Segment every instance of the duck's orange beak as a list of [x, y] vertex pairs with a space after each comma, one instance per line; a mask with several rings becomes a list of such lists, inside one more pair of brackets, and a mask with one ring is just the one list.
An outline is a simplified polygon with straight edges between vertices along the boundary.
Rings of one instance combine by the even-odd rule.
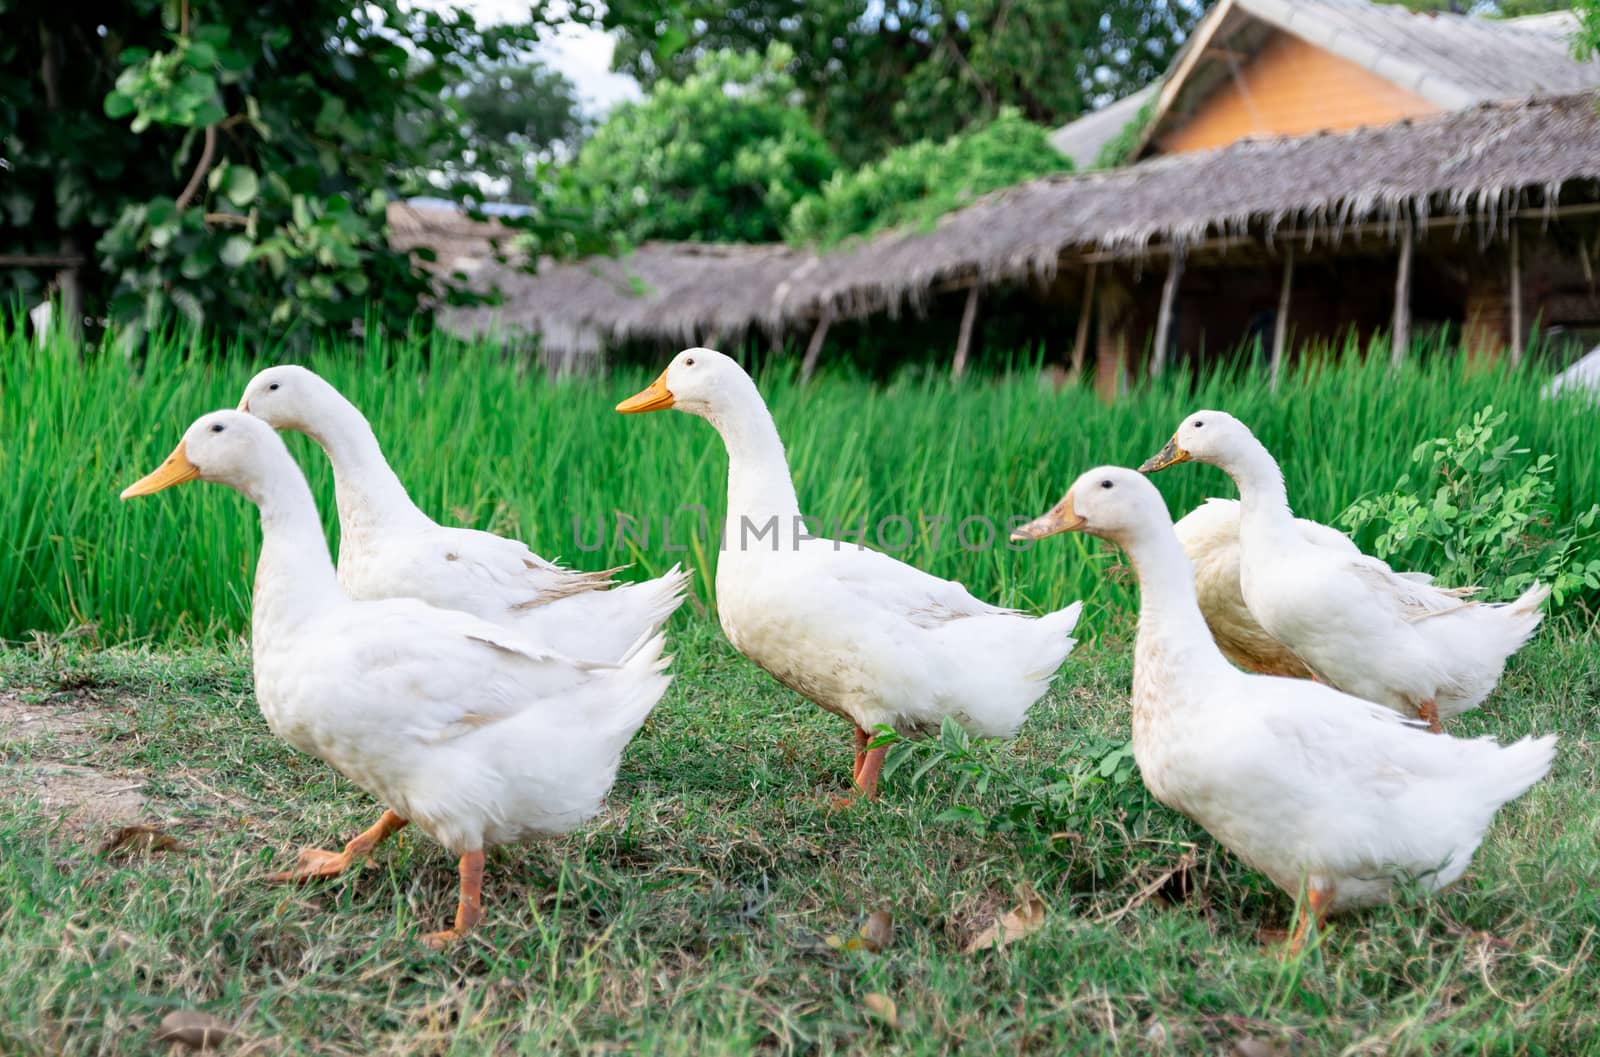
[[1020, 527], [1012, 532], [1010, 539], [1015, 542], [1039, 540], [1058, 533], [1082, 530], [1086, 524], [1086, 519], [1076, 514], [1073, 505], [1072, 493], [1070, 489], [1066, 496], [1047, 513]]
[[615, 410], [623, 414], [642, 413], [674, 407], [675, 399], [666, 382], [667, 372], [663, 371], [648, 387], [639, 393], [617, 404]]
[[1148, 475], [1174, 465], [1191, 460], [1191, 455], [1179, 445], [1176, 433], [1173, 438], [1155, 455], [1145, 461], [1139, 468], [1140, 472]]
[[123, 500], [155, 493], [170, 487], [196, 479], [200, 473], [200, 469], [187, 459], [184, 442], [180, 442], [173, 453], [154, 471], [124, 489], [120, 495]]

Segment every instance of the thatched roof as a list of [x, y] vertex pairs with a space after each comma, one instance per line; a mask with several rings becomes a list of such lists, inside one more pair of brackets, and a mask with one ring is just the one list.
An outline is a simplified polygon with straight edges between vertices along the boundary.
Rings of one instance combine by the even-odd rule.
[[535, 274], [491, 263], [476, 272], [473, 286], [501, 291], [503, 304], [448, 311], [444, 324], [453, 331], [473, 335], [512, 331], [541, 332], [547, 346], [571, 352], [592, 352], [603, 340], [660, 339], [690, 344], [714, 341], [736, 341], [754, 326], [781, 327], [779, 289], [816, 260], [815, 255], [780, 245], [742, 245], [650, 242], [618, 258], [590, 258], [574, 263], [546, 264]]
[[434, 251], [435, 260], [422, 262], [431, 270], [447, 274], [458, 272], [473, 274], [483, 264], [509, 249], [508, 243], [514, 232], [495, 220], [476, 221], [454, 208], [411, 202], [397, 201], [389, 203], [386, 213], [389, 245], [396, 250], [409, 251], [428, 249]]
[[1106, 251], [1137, 258], [1154, 244], [1191, 245], [1213, 236], [1256, 234], [1268, 239], [1284, 228], [1308, 230], [1317, 238], [1335, 238], [1354, 223], [1449, 214], [1494, 217], [1528, 196], [1551, 203], [1569, 183], [1600, 181], [1600, 119], [1594, 94], [1551, 99], [1486, 105], [1433, 118], [1353, 131], [1285, 139], [1240, 142], [1217, 150], [1168, 156], [1111, 172], [1043, 178], [996, 193], [946, 217], [931, 232], [896, 232], [826, 256], [807, 282], [795, 284], [784, 306], [789, 313], [810, 314], [826, 307], [845, 315], [896, 307], [945, 280], [971, 275], [987, 283], [1053, 275], [1064, 253]]
[[1313, 242], [1337, 241], [1352, 225], [1379, 222], [1398, 232], [1397, 219], [1455, 216], [1487, 226], [1503, 223], [1509, 211], [1555, 203], [1565, 188], [1591, 202], [1600, 197], [1600, 119], [1594, 94], [1486, 105], [1387, 126], [1305, 137], [1241, 142], [1217, 150], [1168, 156], [1116, 171], [1042, 178], [985, 197], [927, 229], [892, 232], [820, 255], [787, 247], [650, 243], [627, 255], [545, 267], [535, 276], [490, 263], [477, 270], [475, 283], [498, 286], [505, 296], [503, 306], [449, 311], [445, 326], [468, 333], [517, 330], [539, 332], [552, 353], [592, 352], [608, 339], [654, 339], [685, 344], [735, 340], [753, 328], [796, 333], [823, 316], [850, 317], [921, 303], [941, 284], [1018, 282], [1052, 276], [1063, 262], [1095, 253], [1135, 258], [1229, 236], [1247, 236], [1270, 243], [1288, 231]]

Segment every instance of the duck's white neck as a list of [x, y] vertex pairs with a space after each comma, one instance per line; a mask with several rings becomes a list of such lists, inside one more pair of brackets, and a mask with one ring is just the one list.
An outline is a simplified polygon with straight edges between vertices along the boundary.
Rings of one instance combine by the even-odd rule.
[[432, 523], [415, 505], [386, 460], [368, 421], [355, 406], [331, 387], [317, 396], [317, 413], [309, 418], [314, 425], [305, 431], [324, 449], [332, 464], [342, 538], [393, 528], [405, 523]]
[[[780, 535], [786, 539], [792, 533], [800, 510], [781, 439], [769, 410], [752, 380], [744, 379], [745, 383], [704, 416], [719, 432], [729, 455], [728, 502], [726, 522], [728, 546], [737, 551], [739, 540], [750, 532], [761, 530], [776, 517]], [[742, 528], [747, 521], [752, 530]]]
[[1215, 643], [1199, 607], [1192, 567], [1169, 523], [1142, 528], [1117, 541], [1134, 565], [1140, 588], [1140, 610], [1136, 646], [1135, 666], [1159, 669], [1150, 673], [1163, 685], [1179, 679], [1208, 679], [1225, 670], [1232, 670]]
[[1288, 501], [1284, 479], [1279, 466], [1265, 446], [1252, 436], [1241, 441], [1229, 456], [1218, 464], [1233, 480], [1239, 491], [1241, 503], [1241, 532], [1272, 531], [1293, 522], [1293, 513]]
[[258, 646], [265, 633], [293, 631], [325, 607], [343, 601], [314, 499], [302, 473], [285, 448], [269, 465], [266, 472], [242, 490], [259, 508], [263, 540], [256, 572], [252, 611], [253, 630]]

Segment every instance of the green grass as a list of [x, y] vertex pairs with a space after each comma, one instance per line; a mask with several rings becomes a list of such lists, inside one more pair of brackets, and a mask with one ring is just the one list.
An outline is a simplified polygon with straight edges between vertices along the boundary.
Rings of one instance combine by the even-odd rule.
[[[499, 850], [490, 857], [484, 929], [444, 956], [424, 951], [416, 934], [442, 926], [454, 908], [453, 863], [427, 839], [404, 833], [360, 873], [301, 891], [264, 886], [260, 875], [291, 863], [296, 846], [343, 841], [374, 818], [378, 807], [332, 772], [271, 737], [254, 706], [243, 647], [89, 650], [70, 640], [0, 653], [0, 695], [82, 718], [82, 731], [28, 739], [0, 730], [0, 1051], [9, 1054], [149, 1054], [154, 1024], [171, 1008], [205, 1009], [240, 1027], [227, 1052], [332, 1054], [637, 1053], [669, 1054], [1222, 1053], [1243, 1037], [1278, 1042], [1282, 1053], [1583, 1054], [1600, 1048], [1596, 850], [1600, 835], [1600, 642], [1545, 633], [1515, 660], [1501, 690], [1459, 733], [1554, 731], [1564, 736], [1553, 775], [1500, 815], [1466, 880], [1442, 900], [1410, 900], [1340, 921], [1298, 962], [1262, 954], [1256, 930], [1286, 924], [1291, 903], [1194, 828], [1132, 790], [1143, 828], [1090, 794], [1096, 820], [1054, 856], [1022, 853], [1014, 841], [934, 820], [954, 800], [998, 811], [997, 798], [960, 793], [942, 769], [913, 786], [908, 767], [888, 780], [881, 804], [829, 815], [816, 800], [839, 786], [851, 751], [843, 725], [766, 679], [702, 622], [678, 617], [675, 685], [629, 751], [607, 815], [578, 834], [550, 844]], [[1129, 648], [1112, 638], [1075, 655], [1016, 743], [985, 749], [995, 767], [1031, 782], [1096, 738], [1126, 738]], [[147, 813], [186, 850], [130, 859], [97, 854], [104, 828], [65, 823], [38, 802], [49, 786], [17, 779], [61, 761], [98, 769], [143, 791]], [[1051, 907], [1044, 929], [1003, 951], [964, 955], [962, 945], [1028, 883]], [[890, 911], [895, 937], [883, 953], [830, 950], [826, 936], [851, 937], [865, 913]], [[1139, 893], [1192, 852], [1187, 898]], [[900, 1030], [877, 1023], [861, 1005], [874, 992], [897, 1003]]]
[[[804, 389], [781, 367], [759, 378], [786, 441], [804, 510], [829, 525], [876, 525], [886, 516], [948, 519], [941, 533], [921, 532], [901, 557], [937, 574], [963, 580], [982, 596], [1036, 610], [1083, 598], [1090, 604], [1083, 631], [1095, 636], [1131, 613], [1132, 586], [1101, 574], [1107, 558], [1098, 544], [1079, 539], [1043, 552], [963, 551], [953, 527], [967, 516], [1032, 517], [1053, 504], [1079, 472], [1101, 463], [1136, 464], [1162, 445], [1187, 411], [1206, 406], [1233, 410], [1256, 430], [1281, 459], [1298, 512], [1327, 521], [1360, 495], [1393, 487], [1417, 441], [1449, 432], [1485, 403], [1497, 406], [1530, 448], [1557, 456], [1556, 489], [1564, 517], [1592, 502], [1600, 464], [1589, 412], [1539, 398], [1536, 371], [1462, 373], [1455, 358], [1435, 355], [1395, 376], [1381, 357], [1310, 358], [1273, 395], [1258, 372], [1225, 369], [1197, 381], [1175, 373], [1108, 408], [1084, 386], [1051, 391], [1030, 371], [953, 385], [943, 378], [910, 373], [883, 387], [826, 375]], [[62, 343], [39, 350], [10, 330], [0, 337], [0, 554], [0, 638], [85, 624], [97, 625], [103, 641], [179, 642], [233, 635], [245, 628], [258, 528], [245, 500], [216, 487], [192, 487], [133, 503], [118, 503], [120, 489], [159, 463], [200, 413], [236, 404], [247, 378], [274, 357], [243, 350], [193, 357], [178, 339], [155, 339], [135, 363], [112, 352], [81, 353]], [[647, 371], [552, 382], [493, 349], [424, 342], [380, 343], [328, 348], [311, 362], [367, 412], [398, 473], [420, 505], [443, 520], [520, 536], [541, 552], [590, 569], [635, 562], [638, 575], [658, 573], [680, 558], [695, 570], [695, 591], [709, 603], [715, 556], [702, 544], [683, 555], [666, 552], [659, 520], [674, 517], [680, 543], [700, 519], [684, 507], [705, 506], [716, 523], [724, 506], [725, 454], [709, 426], [678, 413], [625, 418], [611, 408], [649, 380]], [[1187, 466], [1156, 478], [1180, 515], [1206, 495], [1233, 493], [1220, 472]], [[290, 438], [332, 524], [331, 479], [325, 460], [304, 437]], [[614, 531], [618, 513], [651, 520], [650, 544], [631, 542]], [[613, 527], [597, 552], [578, 549], [603, 524]]]
[[[258, 529], [244, 499], [208, 486], [121, 505], [116, 492], [164, 458], [194, 416], [236, 402], [245, 380], [272, 356], [193, 356], [164, 338], [137, 360], [0, 339], [0, 637], [33, 642], [0, 653], [0, 1054], [147, 1054], [156, 1022], [172, 1008], [205, 1008], [240, 1027], [229, 1052], [363, 1054], [601, 1053], [1204, 1053], [1256, 1037], [1295, 1053], [1600, 1053], [1596, 870], [1600, 840], [1600, 642], [1579, 618], [1555, 618], [1514, 662], [1498, 695], [1456, 733], [1563, 735], [1554, 774], [1501, 815], [1466, 880], [1443, 900], [1409, 900], [1344, 921], [1298, 962], [1262, 955], [1256, 930], [1285, 925], [1290, 902], [1135, 785], [1088, 787], [1075, 831], [1041, 853], [1038, 843], [939, 820], [955, 802], [993, 818], [1008, 810], [998, 784], [978, 795], [947, 768], [897, 770], [881, 804], [830, 815], [817, 802], [841, 786], [851, 747], [843, 725], [778, 686], [731, 651], [701, 605], [673, 620], [676, 683], [629, 751], [607, 814], [571, 838], [490, 856], [487, 926], [443, 957], [422, 950], [416, 934], [445, 925], [454, 907], [454, 864], [425, 838], [405, 833], [360, 873], [301, 891], [262, 885], [302, 845], [336, 845], [373, 820], [378, 806], [325, 767], [272, 738], [256, 710], [243, 646]], [[1529, 447], [1558, 456], [1557, 497], [1566, 514], [1592, 502], [1600, 455], [1584, 413], [1540, 400], [1532, 373], [1464, 374], [1440, 356], [1400, 372], [1354, 358], [1309, 363], [1274, 396], [1249, 369], [1167, 379], [1107, 408], [1084, 389], [1047, 390], [1027, 372], [963, 384], [908, 373], [884, 388], [828, 376], [803, 389], [781, 368], [762, 375], [809, 513], [848, 524], [887, 516], [1033, 516], [1094, 463], [1134, 464], [1160, 447], [1186, 410], [1220, 405], [1248, 420], [1282, 458], [1299, 511], [1326, 521], [1358, 495], [1393, 485], [1417, 440], [1445, 433], [1486, 402], [1504, 410]], [[708, 426], [673, 414], [627, 420], [610, 409], [650, 374], [549, 382], [487, 348], [379, 344], [328, 349], [312, 362], [366, 410], [418, 503], [447, 520], [513, 534], [585, 568], [633, 561], [644, 575], [686, 558], [707, 603], [715, 554], [617, 541], [579, 552], [572, 521], [669, 515], [690, 504], [721, 514], [726, 457]], [[963, 551], [947, 527], [939, 544], [923, 533], [904, 557], [994, 599], [1036, 609], [1088, 599], [1081, 647], [1015, 743], [981, 749], [992, 770], [1028, 787], [1128, 733], [1130, 585], [1098, 544], [1074, 539], [1038, 552]], [[129, 793], [184, 850], [131, 858], [97, 851], [110, 821], [69, 815], [77, 804]], [[1051, 907], [1044, 929], [1000, 953], [962, 954], [967, 939], [1012, 905], [1029, 884]], [[1215, 471], [1183, 467], [1157, 477], [1177, 513], [1227, 488]], [[829, 947], [880, 908], [894, 915], [895, 939], [882, 953]], [[319, 452], [293, 437], [332, 525], [330, 474]], [[898, 1030], [864, 1011], [865, 995], [888, 995], [898, 1006]], [[1189, 857], [1182, 883], [1155, 884]], [[18, 726], [22, 707], [55, 721]]]

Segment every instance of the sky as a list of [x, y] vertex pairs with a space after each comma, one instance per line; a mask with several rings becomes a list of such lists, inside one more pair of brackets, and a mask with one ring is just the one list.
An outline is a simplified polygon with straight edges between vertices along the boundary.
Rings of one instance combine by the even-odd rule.
[[[587, 112], [597, 118], [619, 101], [638, 98], [641, 93], [633, 78], [611, 72], [609, 67], [614, 43], [609, 35], [588, 27], [568, 24], [562, 26], [556, 35], [541, 44], [538, 54], [548, 65], [566, 75], [575, 85]], [[469, 9], [480, 23], [497, 23], [526, 20], [530, 9], [529, 0], [450, 0], [451, 5]]]

